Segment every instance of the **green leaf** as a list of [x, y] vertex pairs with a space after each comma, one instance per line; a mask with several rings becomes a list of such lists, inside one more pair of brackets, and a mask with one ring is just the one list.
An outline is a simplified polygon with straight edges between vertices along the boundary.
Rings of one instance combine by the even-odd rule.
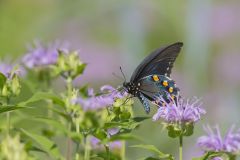
[[85, 69], [87, 64], [83, 63], [85, 64], [82, 64], [78, 66], [77, 67], [77, 73], [78, 75], [83, 73], [83, 72]]
[[49, 92], [39, 92], [35, 93], [32, 97], [27, 100], [23, 102], [19, 103], [19, 105], [26, 105], [30, 103], [36, 102], [41, 100], [45, 100], [47, 99], [51, 100], [56, 104], [61, 105], [59, 106], [64, 106], [65, 104], [63, 100], [59, 97], [57, 96], [53, 93]]
[[107, 138], [107, 134], [106, 131], [102, 130], [98, 129], [100, 130], [97, 130], [94, 134], [95, 137], [101, 140], [103, 140]]
[[159, 158], [151, 157], [146, 157], [148, 158], [144, 158], [144, 160], [161, 160]]
[[60, 116], [66, 119], [66, 120], [71, 121], [71, 117], [67, 114], [54, 108], [50, 108], [50, 110], [51, 110]]
[[22, 109], [26, 108], [27, 107], [19, 106], [0, 106], [0, 113], [3, 113], [15, 110]]
[[209, 160], [214, 158], [215, 157], [220, 157], [225, 160], [234, 160], [236, 159], [236, 155], [234, 155], [228, 152], [224, 152], [220, 151], [221, 152], [215, 152], [211, 151], [204, 154], [204, 155], [200, 157], [194, 158], [191, 160]]
[[194, 132], [194, 124], [192, 123], [188, 124], [186, 124], [184, 128], [183, 136], [191, 136]]
[[131, 118], [131, 113], [127, 111], [126, 112], [122, 112], [120, 115], [120, 118], [123, 120], [129, 120], [127, 119]]
[[131, 147], [145, 149], [154, 153], [158, 155], [159, 158], [168, 158], [169, 160], [174, 158], [173, 157], [173, 156], [169, 154], [165, 154], [156, 148], [155, 146], [151, 145], [146, 145], [140, 144], [142, 145], [134, 145], [129, 147]]
[[178, 127], [176, 127], [173, 125], [168, 125], [167, 128], [168, 132], [168, 136], [172, 138], [175, 138], [180, 136], [182, 132], [181, 131]]
[[48, 125], [57, 129], [60, 131], [61, 131], [66, 134], [68, 133], [68, 131], [65, 125], [64, 125], [60, 122], [53, 119], [52, 119], [45, 117], [38, 117], [34, 118], [35, 121], [42, 122], [48, 124]]
[[141, 141], [141, 138], [133, 135], [131, 134], [115, 134], [117, 135], [112, 135], [108, 141], [112, 141], [123, 140], [137, 140]]
[[39, 144], [42, 149], [49, 154], [52, 158], [57, 159], [63, 159], [63, 158], [58, 149], [55, 143], [43, 136], [32, 133], [29, 132], [23, 129], [20, 130], [26, 135], [32, 139], [38, 144]]
[[4, 85], [5, 84], [7, 79], [5, 75], [4, 74], [0, 72], [0, 89], [2, 89]]
[[136, 122], [141, 122], [150, 118], [152, 117], [135, 117], [132, 119]]

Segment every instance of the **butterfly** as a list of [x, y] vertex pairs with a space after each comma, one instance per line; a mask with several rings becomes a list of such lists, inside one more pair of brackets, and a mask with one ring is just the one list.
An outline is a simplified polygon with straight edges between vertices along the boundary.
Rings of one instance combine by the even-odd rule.
[[179, 88], [176, 86], [175, 81], [170, 78], [171, 70], [176, 59], [179, 54], [183, 44], [182, 42], [178, 42], [173, 44], [160, 48], [154, 51], [141, 62], [138, 66], [133, 73], [131, 77], [130, 82], [123, 82], [123, 87], [125, 91], [134, 97], [138, 97], [144, 107], [146, 113], [150, 113], [150, 108], [149, 101], [154, 103], [160, 106], [164, 106], [164, 102], [159, 102], [156, 97], [162, 96], [168, 103], [169, 99], [168, 101], [169, 94], [172, 98], [176, 98], [179, 94]]

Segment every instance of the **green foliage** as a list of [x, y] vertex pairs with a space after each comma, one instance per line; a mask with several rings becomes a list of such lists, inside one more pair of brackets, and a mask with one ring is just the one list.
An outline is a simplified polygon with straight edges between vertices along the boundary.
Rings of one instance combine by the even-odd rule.
[[8, 97], [6, 98], [18, 96], [20, 93], [21, 87], [19, 78], [19, 74], [18, 76], [15, 70], [13, 70], [9, 73], [8, 77], [7, 77], [1, 73], [0, 76], [0, 95], [3, 97]]
[[168, 136], [172, 138], [176, 138], [182, 136], [191, 136], [193, 134], [194, 130], [194, 123], [186, 123], [178, 124], [174, 123], [170, 124], [163, 123], [166, 128], [168, 132]]
[[237, 157], [231, 153], [219, 151], [220, 152], [215, 152], [211, 151], [213, 152], [208, 152], [203, 155], [203, 156], [196, 158], [191, 159], [194, 160], [211, 160], [215, 157], [220, 157], [225, 160], [236, 160]]
[[47, 100], [51, 100], [53, 103], [63, 107], [65, 103], [63, 101], [60, 97], [55, 94], [51, 92], [36, 92], [36, 93], [31, 96], [33, 97], [31, 97], [25, 101], [20, 102], [19, 105], [24, 106], [29, 105], [27, 104], [33, 103], [38, 101]]
[[154, 153], [155, 155], [156, 153], [156, 157], [152, 157], [144, 158], [142, 159], [149, 160], [173, 160], [174, 158], [173, 156], [169, 154], [165, 154], [156, 148], [155, 146], [151, 145], [146, 145], [140, 144], [142, 145], [135, 145], [131, 146], [131, 147], [144, 149]]
[[0, 72], [0, 88], [2, 91], [4, 84], [5, 86], [5, 84], [7, 80], [7, 79], [4, 74]]
[[55, 64], [57, 65], [52, 66], [53, 71], [53, 75], [57, 76], [60, 75], [64, 77], [65, 78], [69, 78], [74, 79], [78, 76], [82, 74], [86, 66], [86, 64], [80, 61], [79, 55], [78, 52], [74, 52], [66, 53], [64, 51], [60, 51], [59, 49], [59, 54], [57, 63]]
[[0, 109], [0, 115], [2, 113], [9, 112], [15, 110], [24, 109], [25, 108], [30, 108], [28, 107], [17, 106], [9, 105], [7, 106], [1, 106]]
[[63, 158], [58, 149], [55, 143], [43, 136], [32, 133], [29, 132], [23, 129], [22, 128], [22, 132], [26, 135], [32, 139], [47, 153], [52, 157], [55, 159], [63, 159]]
[[0, 149], [1, 154], [0, 155], [0, 159], [3, 160], [33, 160], [34, 158], [28, 155], [28, 154], [25, 150], [25, 144], [20, 142], [20, 136], [18, 135], [14, 136], [16, 137], [11, 137], [9, 136], [5, 137], [5, 139], [1, 142]]

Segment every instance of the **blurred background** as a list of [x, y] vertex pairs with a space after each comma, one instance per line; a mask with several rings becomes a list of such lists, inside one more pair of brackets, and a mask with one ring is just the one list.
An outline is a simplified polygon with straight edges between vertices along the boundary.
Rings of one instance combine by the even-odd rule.
[[[158, 47], [180, 41], [184, 42], [184, 47], [176, 61], [171, 77], [175, 79], [184, 97], [196, 96], [202, 98], [203, 105], [207, 112], [202, 121], [196, 125], [195, 135], [184, 140], [185, 159], [196, 156], [202, 152], [195, 146], [196, 138], [204, 133], [202, 129], [202, 124], [219, 125], [223, 132], [233, 124], [240, 127], [240, 57], [240, 1], [206, 0], [197, 1], [191, 0], [182, 1], [154, 0], [149, 1], [143, 0], [100, 0], [96, 1], [80, 0], [0, 0], [0, 55], [2, 59], [18, 60], [27, 51], [26, 46], [36, 40], [40, 40], [46, 43], [58, 40], [68, 42], [72, 48], [80, 50], [82, 60], [89, 63], [85, 73], [75, 84], [82, 85], [88, 83], [96, 89], [105, 84], [110, 84], [117, 87], [124, 81], [112, 75], [113, 72], [121, 76], [119, 65], [123, 68], [124, 72], [129, 80], [133, 71], [145, 56]], [[150, 118], [134, 134], [141, 136], [145, 144], [153, 144], [163, 151], [177, 155], [178, 140], [168, 138], [160, 123], [152, 122]], [[127, 151], [128, 159], [130, 160], [149, 155], [148, 152], [128, 147]], [[135, 115], [145, 115], [142, 106], [136, 98]], [[132, 141], [128, 145], [139, 143]], [[151, 115], [155, 112], [154, 108]]]

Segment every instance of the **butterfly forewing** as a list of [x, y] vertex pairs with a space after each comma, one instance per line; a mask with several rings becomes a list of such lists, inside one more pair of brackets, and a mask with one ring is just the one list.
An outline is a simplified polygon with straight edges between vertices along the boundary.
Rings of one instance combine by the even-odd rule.
[[142, 78], [146, 76], [155, 74], [162, 75], [170, 76], [171, 70], [173, 66], [173, 64], [179, 53], [183, 44], [184, 43], [178, 42], [171, 45], [164, 47], [160, 48], [153, 52], [147, 57], [143, 60], [141, 64], [137, 67], [132, 76], [130, 81], [133, 82], [135, 82]]

